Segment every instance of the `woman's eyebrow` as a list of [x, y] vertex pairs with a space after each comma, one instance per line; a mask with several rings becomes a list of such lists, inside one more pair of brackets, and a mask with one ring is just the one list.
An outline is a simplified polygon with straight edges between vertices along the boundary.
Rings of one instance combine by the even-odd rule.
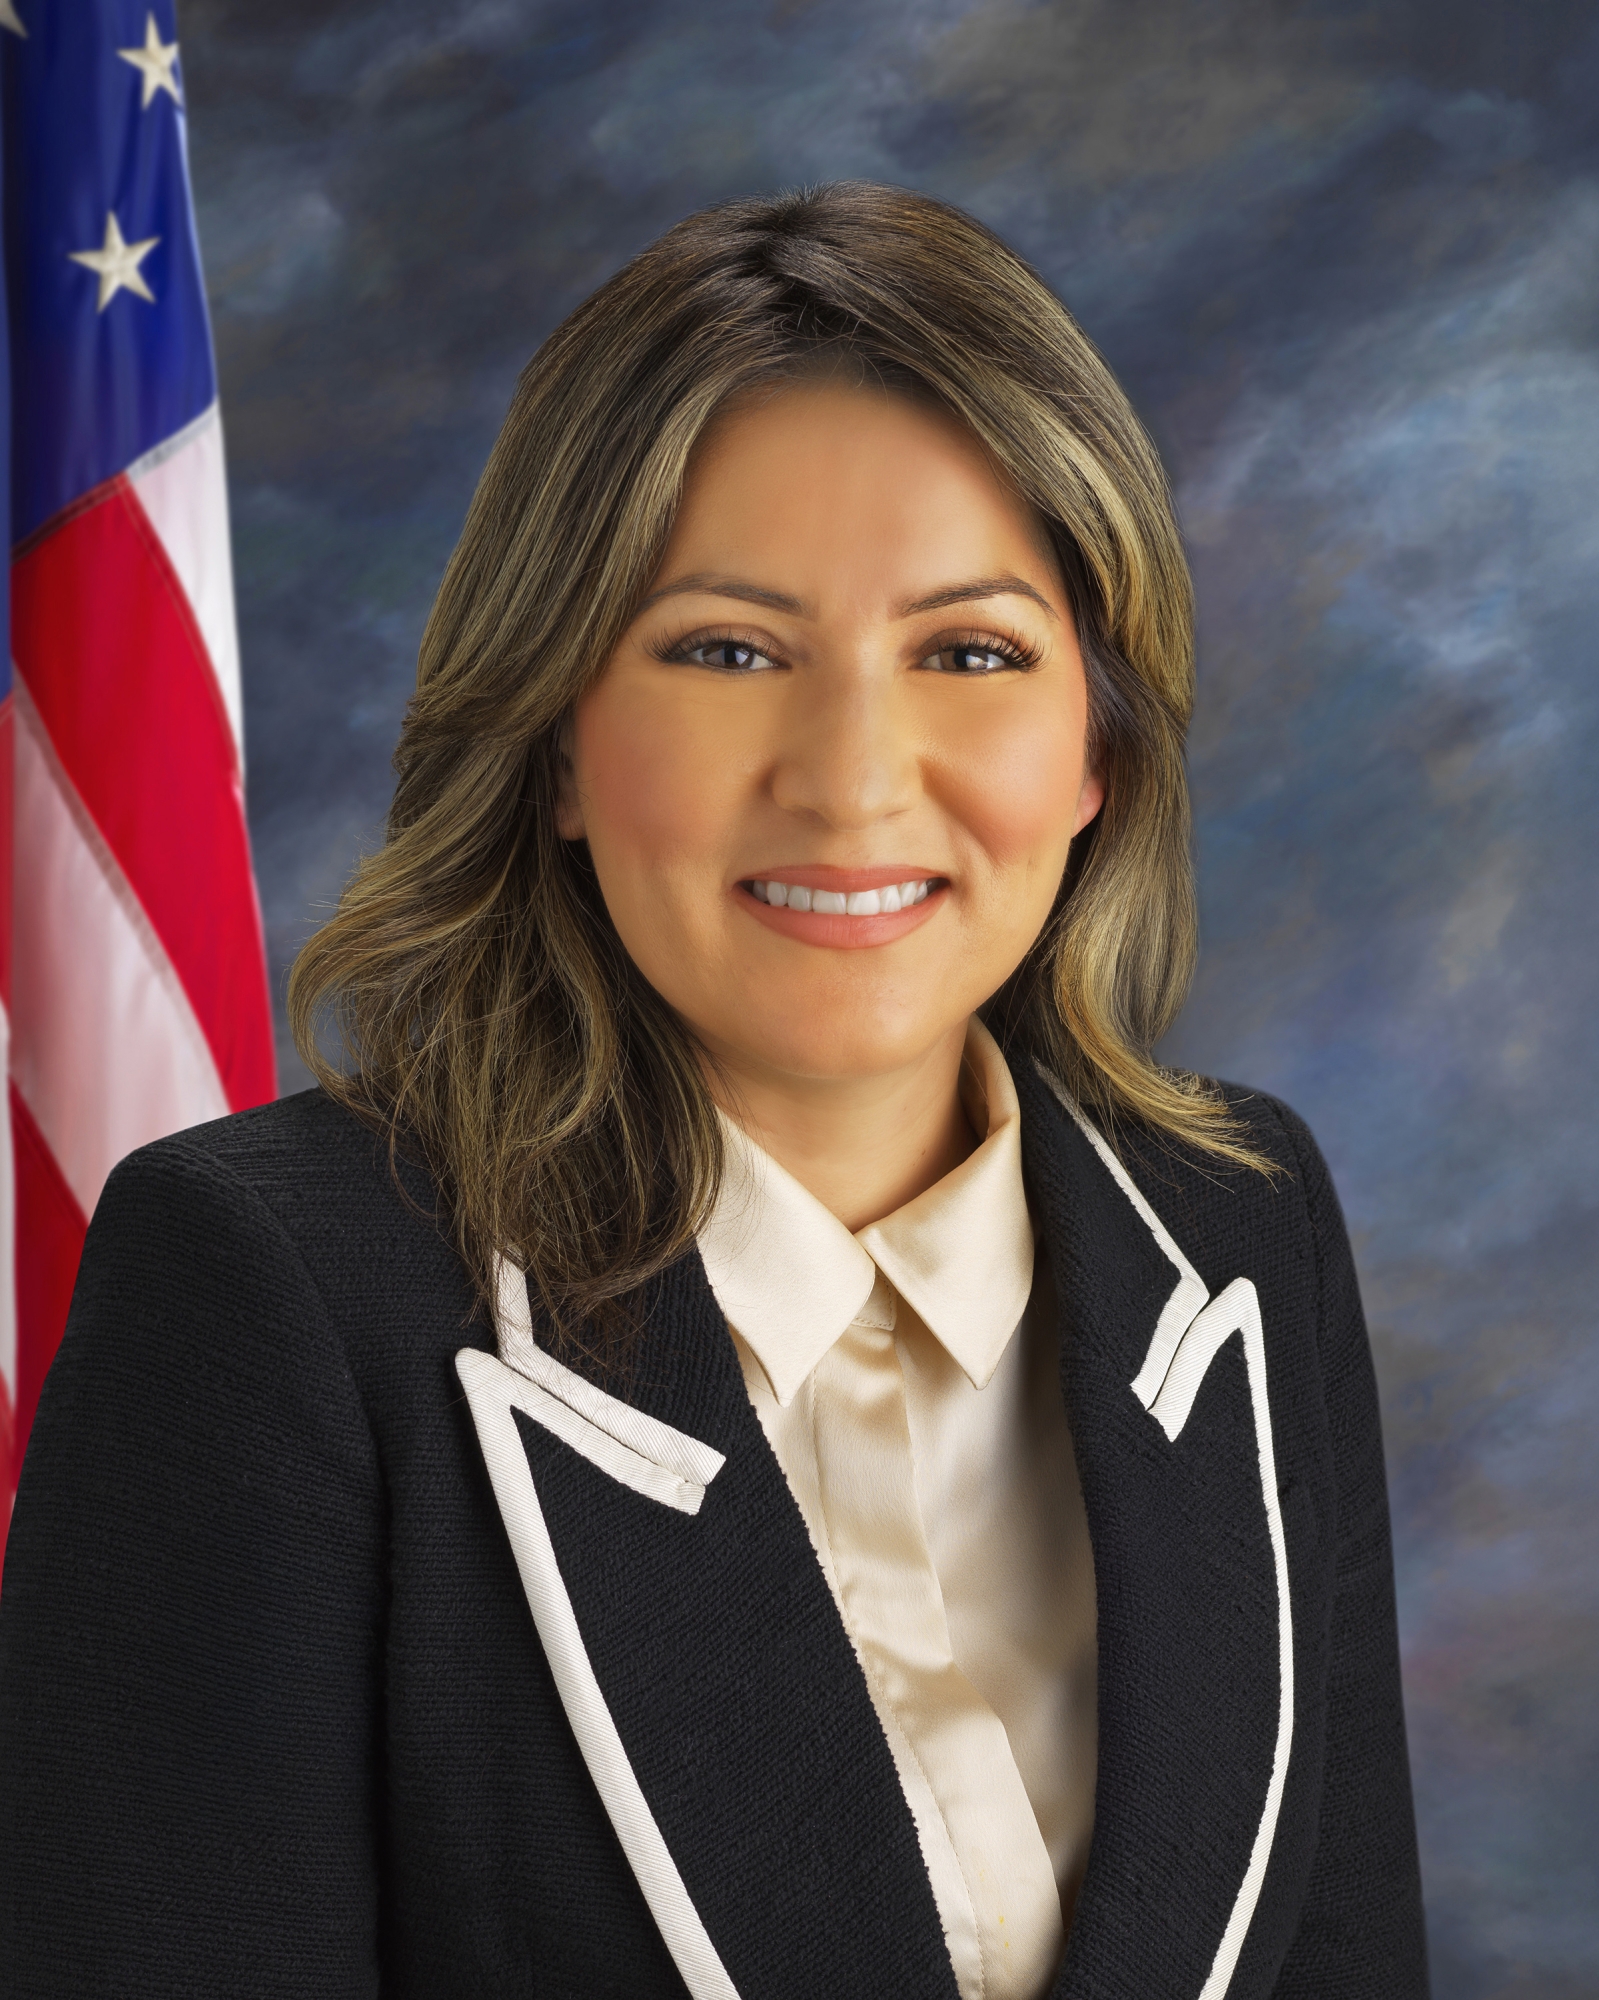
[[654, 591], [643, 600], [639, 610], [645, 610], [655, 603], [671, 596], [690, 593], [714, 595], [757, 604], [803, 616], [806, 608], [801, 600], [790, 595], [762, 587], [742, 579], [697, 572], [676, 580]]
[[[790, 594], [779, 592], [740, 578], [696, 572], [665, 585], [649, 594], [640, 605], [641, 612], [659, 601], [680, 594], [708, 594], [761, 605], [801, 616], [809, 615], [804, 601]], [[1021, 578], [1009, 573], [965, 581], [900, 604], [895, 615], [904, 618], [964, 603], [1017, 594], [1034, 602], [1054, 619], [1057, 613], [1041, 592]]]
[[903, 603], [898, 608], [897, 616], [904, 618], [968, 602], [1008, 595], [1019, 595], [1036, 603], [1054, 619], [1057, 615], [1054, 608], [1040, 591], [1015, 575], [1004, 574], [970, 580]]

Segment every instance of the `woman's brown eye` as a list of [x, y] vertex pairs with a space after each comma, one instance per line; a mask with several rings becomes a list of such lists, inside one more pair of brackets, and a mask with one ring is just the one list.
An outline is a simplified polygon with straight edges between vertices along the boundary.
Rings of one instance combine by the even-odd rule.
[[738, 642], [724, 641], [698, 646], [687, 655], [692, 663], [726, 671], [747, 671], [768, 663], [764, 655], [752, 646]]
[[1016, 663], [1006, 656], [990, 648], [975, 646], [956, 646], [944, 648], [927, 662], [934, 670], [958, 674], [986, 674], [1013, 667]]

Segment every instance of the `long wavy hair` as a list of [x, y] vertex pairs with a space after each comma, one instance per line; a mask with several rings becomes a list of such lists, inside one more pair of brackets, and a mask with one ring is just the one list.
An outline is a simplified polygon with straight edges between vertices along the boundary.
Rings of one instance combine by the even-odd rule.
[[637, 256], [556, 329], [525, 368], [429, 618], [395, 763], [398, 779], [383, 846], [357, 868], [332, 919], [299, 954], [288, 996], [297, 1045], [325, 1091], [425, 1158], [478, 1294], [488, 1296], [496, 1252], [516, 1258], [559, 1338], [597, 1355], [626, 1327], [641, 1283], [686, 1251], [714, 1200], [723, 1158], [707, 1073], [693, 1034], [631, 964], [610, 921], [584, 846], [562, 839], [555, 823], [564, 723], [618, 645], [658, 567], [695, 443], [730, 397], [788, 380], [841, 371], [938, 401], [974, 433], [1046, 525], [1066, 580], [1087, 672], [1092, 753], [1108, 787], [1102, 813], [1076, 840], [1052, 916], [1021, 967], [985, 1010], [1014, 1054], [1041, 1059], [1106, 1129], [1131, 1119], [1219, 1159], [1256, 1165], [1218, 1094], [1150, 1056], [1185, 996], [1197, 945], [1183, 744], [1193, 696], [1191, 586], [1161, 465], [1126, 396], [1067, 311], [1023, 261], [970, 216], [920, 193], [857, 183], [724, 204], [686, 219]]

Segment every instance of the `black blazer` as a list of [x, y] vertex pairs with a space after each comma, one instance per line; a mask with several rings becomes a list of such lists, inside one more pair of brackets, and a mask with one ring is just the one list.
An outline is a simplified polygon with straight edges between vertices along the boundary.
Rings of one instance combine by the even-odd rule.
[[[0, 1991], [20, 1996], [404, 1996], [953, 2000], [955, 1985], [914, 1829], [861, 1672], [695, 1255], [653, 1285], [644, 1358], [624, 1388], [536, 1387], [504, 1366], [418, 1182], [404, 1201], [372, 1136], [315, 1091], [146, 1147], [114, 1172], [93, 1220], [63, 1348], [46, 1384], [22, 1477], [0, 1604]], [[1276, 1188], [1129, 1137], [1122, 1170], [1036, 1075], [1019, 1072], [1027, 1179], [1060, 1299], [1062, 1376], [1096, 1560], [1100, 1670], [1097, 1812], [1087, 1876], [1054, 1995], [1078, 2000], [1416, 2000], [1427, 1983], [1396, 1650], [1388, 1522], [1373, 1376], [1346, 1237], [1325, 1169], [1304, 1126], [1272, 1099], [1232, 1092], [1254, 1138], [1286, 1171]]]

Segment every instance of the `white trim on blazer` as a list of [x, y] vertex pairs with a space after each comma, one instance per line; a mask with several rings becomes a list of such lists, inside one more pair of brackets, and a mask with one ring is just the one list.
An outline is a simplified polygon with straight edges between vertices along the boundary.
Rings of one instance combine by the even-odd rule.
[[1209, 1974], [1197, 2000], [1225, 2000], [1264, 1882], [1286, 1782], [1293, 1735], [1294, 1667], [1290, 1582], [1276, 1474], [1262, 1322], [1256, 1290], [1250, 1279], [1236, 1278], [1212, 1301], [1204, 1284], [1106, 1142], [1052, 1075], [1040, 1065], [1040, 1074], [1079, 1127], [1179, 1275], [1160, 1317], [1142, 1366], [1129, 1387], [1173, 1443], [1184, 1429], [1212, 1361], [1235, 1332], [1241, 1335], [1250, 1389], [1263, 1502], [1275, 1570], [1279, 1645], [1279, 1714], [1272, 1768], [1250, 1858]]
[[1294, 1672], [1291, 1602], [1285, 1535], [1279, 1503], [1269, 1405], [1264, 1338], [1257, 1293], [1252, 1282], [1239, 1277], [1198, 1314], [1180, 1340], [1160, 1391], [1149, 1408], [1174, 1443], [1185, 1425], [1211, 1361], [1235, 1332], [1242, 1336], [1254, 1418], [1262, 1493], [1276, 1576], [1279, 1637], [1279, 1715], [1271, 1774], [1249, 1862], [1200, 2000], [1223, 2000], [1233, 1975], [1263, 1885], [1286, 1781], [1293, 1732]]
[[[456, 1355], [456, 1366], [541, 1643], [576, 1741], [641, 1891], [692, 2000], [739, 2000], [738, 1993], [707, 1932], [640, 1786], [593, 1668], [559, 1567], [513, 1410], [521, 1409], [614, 1478], [642, 1494], [688, 1513], [696, 1513], [706, 1487], [725, 1461], [714, 1449], [632, 1409], [543, 1356], [552, 1383], [568, 1390], [570, 1401], [481, 1350], [467, 1347]], [[502, 1264], [498, 1294], [503, 1301], [508, 1289]]]
[[725, 1462], [722, 1454], [607, 1393], [557, 1361], [533, 1341], [525, 1274], [504, 1258], [497, 1258], [495, 1317], [500, 1358], [518, 1379], [503, 1385], [513, 1402], [599, 1469], [643, 1495], [691, 1515], [698, 1512], [706, 1488]]

